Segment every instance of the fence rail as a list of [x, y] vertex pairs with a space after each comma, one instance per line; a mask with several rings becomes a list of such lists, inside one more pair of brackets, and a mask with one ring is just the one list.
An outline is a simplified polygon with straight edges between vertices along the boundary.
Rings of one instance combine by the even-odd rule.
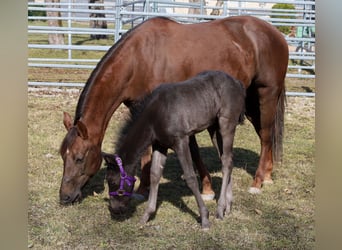
[[[59, 12], [60, 16], [48, 17], [44, 15], [29, 15], [28, 35], [32, 36], [37, 35], [62, 34], [66, 36], [65, 45], [52, 45], [45, 41], [28, 42], [29, 52], [34, 49], [64, 51], [68, 52], [66, 58], [42, 57], [28, 57], [28, 67], [51, 68], [93, 69], [100, 59], [81, 59], [74, 55], [74, 51], [106, 51], [110, 48], [110, 44], [104, 45], [97, 45], [75, 44], [72, 39], [76, 36], [83, 36], [86, 41], [90, 35], [103, 35], [112, 38], [112, 45], [127, 31], [148, 18], [156, 16], [169, 16], [180, 22], [187, 23], [203, 22], [209, 19], [217, 19], [235, 15], [252, 15], [263, 19], [277, 27], [291, 27], [292, 31], [290, 35], [285, 36], [290, 48], [290, 60], [287, 77], [300, 78], [315, 78], [315, 1], [278, 0], [226, 1], [201, 1], [197, 3], [190, 3], [184, 0], [139, 0], [135, 1], [113, 0], [106, 0], [102, 3], [88, 3], [88, 0], [61, 0], [60, 3], [28, 2], [28, 11], [32, 13]], [[75, 87], [84, 86], [84, 83], [70, 82], [34, 82], [28, 81], [28, 86], [66, 86]], [[286, 3], [294, 5], [295, 9], [276, 9], [271, 7], [278, 3]], [[108, 23], [106, 28], [89, 28], [89, 21]], [[51, 19], [63, 22], [63, 27], [54, 27], [48, 26], [46, 21]]]

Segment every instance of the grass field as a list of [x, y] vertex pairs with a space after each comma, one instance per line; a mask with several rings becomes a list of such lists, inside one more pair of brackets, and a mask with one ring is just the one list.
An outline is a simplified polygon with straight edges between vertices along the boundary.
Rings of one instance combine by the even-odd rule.
[[[289, 97], [285, 119], [284, 163], [274, 170], [274, 185], [264, 186], [262, 195], [252, 195], [246, 192], [252, 181], [251, 173], [257, 166], [259, 150], [259, 142], [254, 130], [247, 120], [244, 125], [238, 127], [234, 149], [233, 193], [234, 201], [232, 213], [222, 221], [214, 219], [216, 201], [206, 202], [210, 213], [211, 229], [207, 232], [203, 232], [198, 221], [198, 211], [194, 197], [180, 177], [182, 173], [176, 157], [170, 152], [159, 192], [157, 213], [146, 226], [142, 227], [137, 223], [145, 208], [146, 202], [132, 201], [127, 215], [117, 218], [111, 218], [108, 208], [108, 188], [104, 180], [104, 166], [100, 171], [87, 185], [84, 191], [86, 195], [82, 203], [66, 207], [59, 206], [58, 193], [63, 170], [62, 161], [58, 153], [60, 144], [66, 132], [62, 123], [62, 112], [67, 111], [73, 114], [80, 90], [73, 90], [31, 89], [28, 94], [28, 141], [29, 145], [28, 166], [28, 185], [29, 203], [28, 216], [29, 224], [28, 228], [29, 248], [36, 249], [252, 249], [313, 249], [315, 240], [314, 235], [314, 197], [315, 193], [314, 134], [315, 103], [314, 98]], [[216, 153], [212, 147], [207, 133], [203, 132], [198, 137], [202, 156], [213, 178], [214, 189], [218, 194], [221, 181], [220, 164]], [[103, 151], [112, 152], [117, 130], [124, 120], [127, 112], [124, 106], [119, 108], [111, 120], [103, 145]]]

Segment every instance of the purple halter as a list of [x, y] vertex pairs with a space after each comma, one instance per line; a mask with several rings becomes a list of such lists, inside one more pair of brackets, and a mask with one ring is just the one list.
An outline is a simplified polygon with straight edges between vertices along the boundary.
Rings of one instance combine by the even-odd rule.
[[130, 186], [134, 185], [136, 178], [132, 176], [128, 176], [123, 167], [122, 161], [120, 157], [116, 155], [115, 154], [115, 159], [118, 166], [119, 166], [120, 172], [120, 185], [118, 190], [113, 192], [109, 192], [109, 196], [131, 196], [132, 194], [132, 192], [128, 192], [124, 190], [124, 183], [126, 182], [127, 185]]

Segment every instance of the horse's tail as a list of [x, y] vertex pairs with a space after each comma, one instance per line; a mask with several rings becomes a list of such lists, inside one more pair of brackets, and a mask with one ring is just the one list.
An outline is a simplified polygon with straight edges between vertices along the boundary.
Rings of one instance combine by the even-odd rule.
[[279, 163], [279, 165], [282, 161], [283, 145], [284, 121], [284, 118], [286, 99], [285, 87], [284, 86], [279, 96], [277, 106], [275, 117], [274, 130], [273, 129], [272, 142], [273, 162], [275, 163]]

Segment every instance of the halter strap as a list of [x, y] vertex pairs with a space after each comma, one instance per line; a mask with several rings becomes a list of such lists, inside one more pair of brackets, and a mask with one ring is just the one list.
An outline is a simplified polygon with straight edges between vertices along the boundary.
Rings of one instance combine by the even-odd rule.
[[109, 196], [131, 196], [132, 194], [132, 192], [128, 192], [124, 190], [124, 183], [126, 182], [127, 185], [130, 186], [134, 185], [136, 178], [132, 176], [128, 176], [123, 167], [122, 161], [120, 157], [116, 155], [115, 154], [115, 159], [118, 166], [119, 166], [120, 172], [120, 185], [118, 190], [113, 192], [109, 192]]

